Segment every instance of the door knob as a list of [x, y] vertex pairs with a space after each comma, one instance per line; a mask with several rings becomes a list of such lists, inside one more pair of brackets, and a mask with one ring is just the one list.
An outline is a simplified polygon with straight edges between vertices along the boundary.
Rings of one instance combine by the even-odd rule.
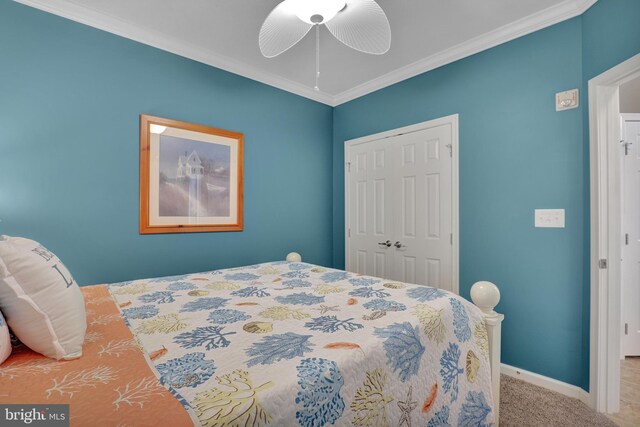
[[389, 247], [393, 246], [392, 245], [392, 242], [391, 244], [390, 240], [385, 241], [387, 242], [379, 242], [378, 245]]
[[399, 249], [407, 246], [401, 244], [400, 241], [396, 241], [394, 245], [397, 249]]

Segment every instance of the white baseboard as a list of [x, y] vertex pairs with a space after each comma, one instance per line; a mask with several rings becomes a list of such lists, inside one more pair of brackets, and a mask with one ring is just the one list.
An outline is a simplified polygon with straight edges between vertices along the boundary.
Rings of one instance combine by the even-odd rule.
[[569, 384], [538, 374], [502, 363], [501, 366], [501, 373], [508, 376], [542, 387], [579, 400], [589, 406], [593, 407], [591, 400], [590, 394], [586, 391], [579, 387]]

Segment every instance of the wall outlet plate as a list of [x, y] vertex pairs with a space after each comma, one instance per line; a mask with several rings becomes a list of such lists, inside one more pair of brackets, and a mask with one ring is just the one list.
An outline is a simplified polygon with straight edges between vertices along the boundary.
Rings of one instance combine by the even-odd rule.
[[560, 111], [577, 108], [579, 105], [579, 90], [577, 89], [556, 93], [556, 111]]
[[565, 209], [535, 209], [535, 227], [540, 228], [565, 228]]

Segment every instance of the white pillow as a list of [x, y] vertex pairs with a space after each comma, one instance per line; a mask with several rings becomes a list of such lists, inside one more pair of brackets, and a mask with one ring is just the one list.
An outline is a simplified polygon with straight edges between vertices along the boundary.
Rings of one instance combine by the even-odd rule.
[[9, 330], [5, 320], [0, 311], [0, 365], [8, 358], [11, 353], [12, 348], [11, 344], [11, 340]]
[[19, 340], [33, 350], [49, 357], [68, 360], [80, 357], [86, 329], [86, 316], [83, 296], [77, 284], [61, 261], [51, 252], [38, 243], [29, 239], [5, 236], [0, 236], [0, 308], [6, 317], [6, 321]]

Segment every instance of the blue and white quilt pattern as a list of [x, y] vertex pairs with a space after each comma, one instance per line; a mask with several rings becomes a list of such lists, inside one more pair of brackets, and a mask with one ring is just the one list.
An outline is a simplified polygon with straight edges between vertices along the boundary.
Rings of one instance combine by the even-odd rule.
[[439, 289], [384, 280], [302, 263], [275, 262], [233, 269], [113, 284], [109, 288], [142, 349], [148, 354], [162, 381], [184, 405], [195, 413], [203, 426], [261, 426], [265, 425], [310, 426], [337, 425], [374, 426], [487, 426], [493, 424], [487, 332], [479, 310], [464, 299]]

